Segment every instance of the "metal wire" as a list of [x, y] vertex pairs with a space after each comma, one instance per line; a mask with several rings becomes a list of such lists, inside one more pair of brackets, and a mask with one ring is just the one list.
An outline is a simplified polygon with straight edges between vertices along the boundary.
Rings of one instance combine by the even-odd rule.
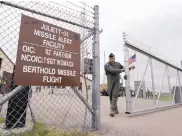
[[[74, 6], [82, 9], [83, 11], [84, 8], [73, 3], [69, 1], [66, 1], [69, 3]], [[86, 11], [93, 14], [95, 13], [87, 10]]]
[[[142, 42], [137, 40], [131, 36], [130, 36], [126, 34], [125, 33], [126, 37], [126, 42], [130, 43], [145, 50], [146, 51], [151, 53], [152, 54], [157, 55], [155, 56], [160, 56], [161, 59], [166, 60], [167, 59], [166, 55], [163, 55], [165, 54], [158, 51], [159, 50], [155, 50], [151, 47], [153, 46], [150, 46]], [[173, 60], [171, 60], [169, 61], [169, 58], [167, 62], [169, 62], [174, 65], [175, 66], [177, 66], [178, 67], [175, 61], [175, 64]], [[142, 48], [143, 47], [145, 48]]]
[[80, 1], [77, 1], [84, 5], [92, 9], [94, 9], [94, 8], [88, 5], [87, 4]]
[[66, 23], [72, 24], [73, 25], [77, 25], [77, 26], [92, 30], [92, 28], [86, 27], [79, 24], [75, 23], [74, 22], [62, 19], [61, 18], [46, 14], [47, 13], [38, 12], [38, 11], [23, 7], [18, 5], [14, 5], [14, 4], [8, 2], [0, 1], [0, 3], [14, 7], [20, 9], [34, 13], [44, 16], [50, 18], [57, 20], [62, 21]]
[[[51, 2], [53, 3], [66, 8], [73, 11], [78, 13], [83, 14], [81, 10], [81, 12], [77, 10], [73, 9], [70, 8], [64, 5], [62, 5], [59, 3], [52, 1]], [[86, 16], [88, 16], [92, 18], [94, 17], [92, 16], [87, 14]]]

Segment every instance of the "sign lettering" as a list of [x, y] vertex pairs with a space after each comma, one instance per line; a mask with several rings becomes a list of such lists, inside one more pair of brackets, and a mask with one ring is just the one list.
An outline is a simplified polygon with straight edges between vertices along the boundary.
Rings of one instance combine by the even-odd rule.
[[22, 15], [20, 30], [19, 38], [15, 72], [14, 83], [17, 85], [37, 85], [58, 86], [78, 86], [80, 83], [80, 34], [65, 29], [48, 23], [28, 16]]

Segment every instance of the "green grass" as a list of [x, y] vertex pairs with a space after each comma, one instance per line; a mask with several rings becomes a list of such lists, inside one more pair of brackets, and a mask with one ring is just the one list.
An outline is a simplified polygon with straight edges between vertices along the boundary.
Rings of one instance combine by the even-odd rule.
[[5, 118], [1, 117], [0, 118], [0, 124], [5, 123]]
[[[69, 131], [57, 131], [59, 130], [49, 128], [44, 124], [40, 122], [36, 122], [34, 127], [33, 130], [27, 131], [19, 134], [16, 136], [95, 136], [95, 134], [90, 132], [86, 132], [82, 133], [75, 130]], [[2, 117], [0, 117], [0, 124], [5, 123], [5, 119]], [[10, 135], [8, 136], [12, 136], [14, 135]]]
[[[170, 96], [160, 96], [159, 100], [164, 101], [170, 101]], [[156, 97], [156, 101], [158, 98], [159, 97]]]
[[35, 125], [34, 129], [30, 131], [25, 132], [18, 135], [19, 136], [95, 136], [94, 134], [90, 133], [82, 133], [75, 130], [69, 131], [59, 131], [55, 129], [48, 128], [45, 124], [39, 122], [38, 121]]

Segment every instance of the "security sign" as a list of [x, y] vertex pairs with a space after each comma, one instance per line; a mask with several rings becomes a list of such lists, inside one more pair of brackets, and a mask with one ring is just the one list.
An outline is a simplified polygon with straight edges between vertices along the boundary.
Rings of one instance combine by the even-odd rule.
[[80, 34], [76, 33], [54, 25], [34, 18], [28, 16], [22, 15], [21, 22], [19, 38], [15, 72], [14, 83], [18, 85], [36, 85], [57, 86], [78, 86], [80, 83]]

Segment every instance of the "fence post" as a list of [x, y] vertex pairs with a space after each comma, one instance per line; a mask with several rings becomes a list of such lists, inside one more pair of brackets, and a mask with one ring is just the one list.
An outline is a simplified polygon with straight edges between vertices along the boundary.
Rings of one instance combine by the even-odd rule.
[[156, 107], [156, 101], [155, 92], [154, 79], [153, 68], [152, 59], [153, 58], [149, 57], [150, 61], [151, 75], [152, 85], [153, 99], [153, 106]]
[[181, 82], [180, 77], [178, 69], [177, 71], [178, 82], [179, 86], [180, 96], [181, 100], [180, 98], [182, 104], [182, 95]]
[[169, 89], [170, 101], [172, 100], [171, 96], [172, 96], [171, 86], [170, 77], [169, 71], [170, 73], [168, 66], [167, 67], [167, 72], [168, 84]]
[[132, 101], [130, 91], [130, 76], [128, 63], [129, 53], [128, 48], [126, 44], [126, 36], [124, 32], [123, 34], [123, 38], [124, 42], [123, 47], [124, 45], [124, 59], [125, 73], [126, 77], [125, 82], [126, 99], [126, 112], [124, 113], [129, 114], [132, 112]]
[[166, 63], [165, 67], [164, 71], [165, 70], [160, 84], [160, 88], [158, 98], [156, 104], [156, 108], [158, 105], [159, 101], [161, 94], [161, 93], [163, 86], [164, 81], [167, 70], [167, 65]]
[[94, 7], [94, 19], [95, 17], [94, 25], [94, 29], [95, 31], [94, 36], [93, 53], [93, 71], [92, 90], [93, 88], [92, 95], [92, 106], [95, 113], [92, 117], [92, 123], [93, 129], [97, 130], [98, 129], [100, 128], [100, 93], [99, 89], [100, 85], [100, 53], [99, 32], [99, 7], [100, 6], [96, 5]]

